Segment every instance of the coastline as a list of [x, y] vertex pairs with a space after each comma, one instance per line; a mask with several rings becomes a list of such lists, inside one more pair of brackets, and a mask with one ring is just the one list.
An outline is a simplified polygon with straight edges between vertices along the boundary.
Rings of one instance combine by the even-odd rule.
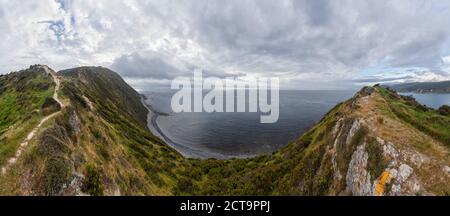
[[162, 140], [179, 153], [185, 157], [189, 158], [206, 159], [210, 158], [221, 159], [243, 158], [254, 157], [250, 155], [240, 156], [232, 156], [198, 150], [187, 147], [181, 144], [175, 142], [168, 137], [162, 130], [157, 123], [157, 118], [160, 116], [170, 115], [168, 114], [159, 112], [150, 105], [146, 103], [146, 96], [140, 93], [141, 97], [141, 102], [148, 111], [147, 118], [147, 127], [152, 134], [156, 136]]

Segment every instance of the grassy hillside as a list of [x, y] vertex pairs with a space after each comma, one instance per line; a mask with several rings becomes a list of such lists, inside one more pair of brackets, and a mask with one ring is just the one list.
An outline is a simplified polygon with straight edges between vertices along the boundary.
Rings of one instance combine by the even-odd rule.
[[[109, 106], [106, 110], [100, 109], [99, 111], [104, 115], [113, 114], [114, 116], [123, 117], [129, 120], [132, 120], [144, 127], [146, 127], [147, 110], [143, 105], [142, 107], [141, 99], [138, 93], [131, 87], [116, 73], [106, 68], [100, 67], [82, 67], [78, 68], [63, 70], [58, 73], [65, 77], [75, 85], [75, 87], [80, 89], [86, 97], [91, 98], [91, 103], [105, 106]], [[106, 111], [117, 112], [121, 115], [114, 115], [114, 113], [105, 113]]]
[[398, 117], [404, 121], [410, 124], [419, 130], [424, 132], [428, 134], [432, 137], [450, 147], [450, 115], [444, 111], [448, 106], [442, 106], [442, 109], [436, 110], [427, 107], [417, 102], [413, 97], [407, 96], [399, 95], [392, 91], [385, 89], [380, 88], [380, 92], [387, 101], [392, 111]]
[[73, 145], [68, 152], [63, 152], [69, 162], [79, 162], [67, 167], [68, 172], [82, 174], [86, 178], [78, 186], [82, 192], [94, 195], [107, 194], [170, 194], [176, 178], [177, 170], [183, 169], [184, 158], [166, 145], [160, 140], [148, 132], [146, 125], [147, 111], [140, 101], [140, 96], [115, 73], [105, 68], [84, 67], [60, 72], [65, 78], [61, 94], [71, 102], [71, 106], [62, 118], [59, 124], [68, 131], [73, 131], [74, 126], [70, 119], [78, 119], [79, 131], [72, 135], [72, 140], [66, 144]]
[[[185, 158], [149, 132], [146, 125], [147, 110], [141, 103], [140, 95], [125, 83], [119, 75], [105, 68], [97, 67], [82, 67], [59, 72], [61, 87], [58, 94], [65, 104], [64, 108], [40, 128], [18, 161], [7, 173], [0, 175], [0, 194], [55, 195], [232, 195], [355, 195], [448, 194], [450, 190], [448, 140], [450, 130], [445, 110], [438, 111], [423, 107], [413, 100], [381, 87], [368, 87], [363, 89], [352, 98], [338, 105], [327, 113], [311, 130], [284, 148], [272, 154], [248, 159], [218, 160], [213, 159], [203, 160]], [[25, 75], [26, 87], [33, 89], [34, 83], [48, 86], [40, 100], [36, 100], [36, 107], [51, 113], [43, 104], [53, 104], [45, 99], [52, 94], [52, 80], [30, 74]], [[1, 76], [2, 88], [7, 94], [2, 94], [2, 98], [17, 94], [16, 87]], [[12, 134], [18, 130], [10, 126], [22, 120], [9, 121], [2, 134]], [[35, 110], [29, 105], [17, 115], [20, 120]], [[0, 149], [12, 144], [9, 138], [1, 141]], [[12, 112], [4, 106], [0, 106], [0, 112]], [[19, 72], [6, 76], [19, 76]], [[3, 151], [0, 156], [9, 157]], [[36, 114], [37, 119], [44, 114]], [[16, 103], [11, 107], [22, 106]]]
[[45, 71], [34, 66], [32, 66], [28, 69], [0, 76], [0, 165], [5, 163], [6, 159], [10, 157], [14, 154], [20, 143], [24, 139], [26, 135], [39, 121], [45, 115], [44, 110], [45, 101], [50, 99], [53, 92], [54, 84], [50, 76]]
[[171, 194], [177, 179], [177, 173], [184, 169], [185, 159], [175, 151], [166, 145], [160, 140], [148, 132], [146, 125], [147, 109], [140, 103], [140, 96], [116, 74], [104, 68], [94, 67], [85, 67], [61, 72], [62, 87], [58, 93], [67, 105], [56, 118], [39, 130], [39, 135], [33, 141], [19, 161], [7, 174], [0, 176], [0, 193], [5, 194], [29, 194], [62, 195], [77, 194], [106, 195]]

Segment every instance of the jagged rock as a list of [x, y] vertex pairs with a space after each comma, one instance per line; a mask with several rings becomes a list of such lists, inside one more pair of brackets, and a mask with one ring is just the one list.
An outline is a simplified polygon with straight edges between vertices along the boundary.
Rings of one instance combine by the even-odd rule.
[[393, 144], [389, 142], [388, 142], [384, 145], [383, 146], [383, 154], [384, 156], [388, 156], [392, 158], [393, 159], [397, 159], [399, 155], [397, 150], [395, 148]]
[[81, 122], [76, 112], [74, 111], [72, 111], [70, 116], [69, 119], [69, 123], [72, 129], [75, 134], [79, 134], [81, 130]]
[[401, 186], [397, 184], [393, 184], [395, 185], [392, 185], [391, 190], [390, 196], [391, 195], [395, 196], [400, 194], [401, 192]]
[[83, 180], [85, 179], [85, 176], [83, 174], [76, 172], [74, 172], [72, 176], [72, 179], [69, 184], [64, 185], [62, 189], [61, 194], [66, 195], [86, 196], [90, 195], [85, 193], [83, 193], [81, 188]]
[[342, 179], [342, 176], [340, 171], [338, 167], [336, 156], [337, 156], [336, 149], [337, 151], [337, 144], [341, 134], [340, 129], [341, 131], [341, 126], [343, 121], [342, 117], [341, 119], [339, 119], [333, 129], [333, 136], [335, 137], [333, 147], [331, 151], [332, 158], [331, 156], [332, 165], [334, 173], [334, 178], [338, 180], [338, 181]]
[[72, 129], [76, 135], [77, 134], [80, 133], [81, 129], [81, 124], [80, 119], [75, 111], [72, 111], [72, 112], [69, 118], [69, 123], [72, 128]]
[[342, 179], [342, 175], [338, 167], [336, 159], [336, 153], [334, 150], [332, 153], [332, 163], [334, 174], [334, 178], [338, 180], [341, 180]]
[[367, 172], [366, 168], [367, 166], [368, 154], [365, 149], [365, 145], [357, 146], [357, 150], [353, 154], [349, 166], [347, 173], [346, 179], [347, 189], [345, 189], [353, 195], [361, 196], [362, 195], [371, 195], [372, 193], [370, 179], [370, 173]]
[[375, 90], [375, 88], [373, 87], [365, 86], [367, 87], [363, 87], [359, 92], [360, 95], [365, 96], [371, 95]]
[[399, 166], [398, 165], [398, 160], [393, 160], [389, 162], [387, 167], [391, 168]]
[[390, 175], [390, 177], [391, 181], [392, 179], [396, 179], [398, 174], [398, 173], [397, 169], [389, 169]]
[[357, 120], [359, 119], [355, 120], [354, 121], [350, 130], [349, 131], [346, 141], [346, 144], [349, 145], [353, 137], [357, 131], [361, 128], [362, 120]]
[[405, 182], [412, 173], [413, 172], [413, 168], [405, 164], [401, 164], [398, 171], [399, 171], [397, 179], [398, 182], [401, 183]]

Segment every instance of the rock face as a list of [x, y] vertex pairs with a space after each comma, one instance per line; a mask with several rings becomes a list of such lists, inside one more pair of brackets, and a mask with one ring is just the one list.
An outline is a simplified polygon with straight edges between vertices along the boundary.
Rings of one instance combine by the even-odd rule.
[[352, 139], [357, 131], [360, 130], [361, 126], [361, 120], [355, 120], [352, 125], [348, 133], [346, 141], [346, 144], [349, 145]]
[[[416, 146], [426, 142], [435, 143], [435, 140], [419, 131], [412, 129], [396, 119], [392, 119], [383, 114], [380, 114], [379, 107], [382, 100], [377, 89], [368, 87], [361, 90], [350, 102], [350, 115], [346, 115], [335, 122], [331, 132], [333, 139], [333, 147], [331, 151], [331, 162], [333, 170], [333, 185], [345, 185], [345, 191], [338, 187], [333, 188], [335, 194], [348, 195], [377, 195], [409, 195], [424, 194], [431, 195], [437, 193], [432, 191], [432, 181], [442, 181], [444, 191], [448, 190], [450, 185], [443, 180], [449, 181], [448, 174], [450, 169], [446, 160], [430, 153], [424, 153], [422, 149], [417, 148], [409, 142], [404, 140], [414, 140]], [[413, 134], [422, 138], [415, 140], [410, 138], [394, 139], [400, 134], [406, 136]], [[428, 169], [435, 169], [438, 167], [437, 171], [442, 173], [433, 173]]]
[[[414, 170], [413, 165], [417, 166], [419, 164], [414, 162], [414, 158], [423, 157], [409, 151], [400, 151], [394, 143], [386, 141], [379, 137], [373, 138], [371, 133], [362, 135], [361, 131], [370, 130], [369, 126], [364, 119], [356, 119], [351, 121], [343, 119], [339, 119], [333, 129], [334, 141], [331, 160], [334, 173], [334, 182], [345, 181], [345, 190], [341, 194], [361, 196], [374, 195], [378, 196], [383, 195], [413, 195], [422, 191], [423, 189], [422, 185], [414, 175]], [[348, 168], [343, 170], [346, 166]]]
[[409, 166], [405, 164], [401, 164], [399, 168], [397, 182], [401, 183], [405, 182], [412, 173], [413, 171], [413, 169]]
[[365, 195], [372, 195], [371, 187], [370, 178], [370, 173], [366, 170], [368, 157], [368, 154], [365, 149], [365, 145], [360, 145], [357, 149], [353, 154], [350, 162], [346, 177], [347, 191], [351, 192], [352, 195], [362, 196]]
[[80, 133], [81, 129], [81, 123], [79, 118], [76, 112], [76, 111], [73, 110], [70, 115], [69, 119], [69, 123], [74, 133], [77, 135]]

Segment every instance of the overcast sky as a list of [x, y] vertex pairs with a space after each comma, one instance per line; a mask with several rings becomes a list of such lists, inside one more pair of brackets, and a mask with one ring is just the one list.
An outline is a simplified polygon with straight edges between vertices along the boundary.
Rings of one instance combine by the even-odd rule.
[[450, 1], [438, 0], [405, 1], [355, 0], [266, 1], [256, 0], [217, 1], [211, 0], [172, 1], [106, 0], [0, 0], [0, 74], [25, 68], [32, 64], [46, 64], [57, 70], [86, 65], [98, 65], [108, 67], [118, 72], [136, 88], [169, 83], [175, 76], [191, 76], [194, 69], [202, 68], [205, 75], [220, 76], [279, 76], [282, 80], [282, 85], [288, 88], [310, 89], [319, 88], [349, 88], [361, 84], [380, 82], [435, 81], [450, 79]]

